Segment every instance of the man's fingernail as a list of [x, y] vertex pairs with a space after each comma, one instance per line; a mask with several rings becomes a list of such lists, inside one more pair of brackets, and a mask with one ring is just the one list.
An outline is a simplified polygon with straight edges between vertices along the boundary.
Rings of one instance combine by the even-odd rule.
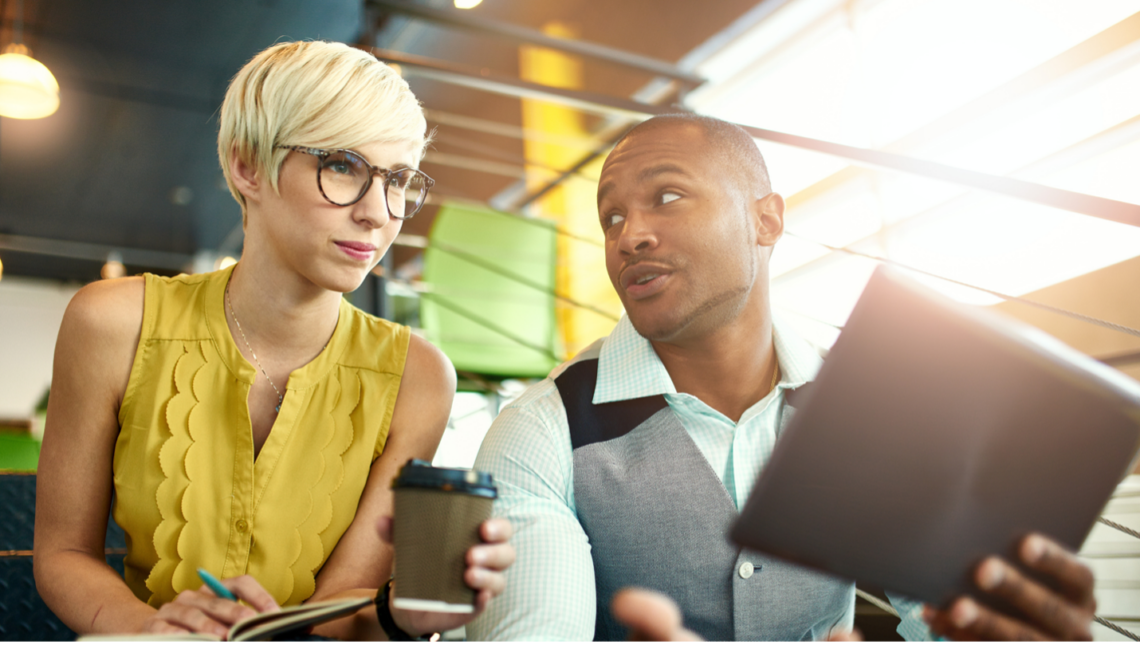
[[1022, 551], [1023, 560], [1028, 564], [1035, 564], [1043, 557], [1046, 546], [1044, 541], [1040, 536], [1032, 535], [1025, 539]]
[[1003, 573], [1002, 566], [997, 560], [989, 559], [983, 563], [979, 571], [978, 582], [981, 589], [988, 591], [995, 589], [1001, 582], [1003, 578]]
[[964, 629], [970, 626], [978, 617], [978, 613], [976, 605], [967, 599], [958, 602], [951, 612], [951, 619], [954, 625], [960, 629]]

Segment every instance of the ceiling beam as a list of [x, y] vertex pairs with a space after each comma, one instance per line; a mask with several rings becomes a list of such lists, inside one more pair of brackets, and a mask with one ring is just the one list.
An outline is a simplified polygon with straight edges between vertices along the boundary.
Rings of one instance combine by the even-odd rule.
[[[1140, 227], [1140, 205], [1050, 187], [1027, 181], [964, 169], [881, 150], [867, 149], [745, 125], [739, 126], [755, 138], [842, 158], [861, 166], [905, 173], [947, 182], [1124, 224]], [[655, 115], [677, 112], [680, 108], [669, 105], [656, 105], [602, 94], [548, 86], [425, 57], [375, 48], [364, 48], [380, 59], [407, 66], [417, 75], [449, 83], [498, 94], [549, 101], [590, 112], [644, 118]]]
[[112, 253], [118, 253], [125, 265], [180, 271], [191, 265], [194, 259], [193, 255], [141, 249], [16, 235], [0, 234], [0, 249], [26, 253], [102, 262], [106, 262]]
[[487, 19], [459, 11], [438, 9], [402, 0], [369, 0], [367, 5], [385, 11], [411, 16], [437, 24], [488, 35], [516, 43], [533, 45], [587, 57], [673, 79], [692, 87], [696, 87], [706, 82], [702, 77], [680, 69], [672, 63], [585, 41], [554, 37], [537, 30]]

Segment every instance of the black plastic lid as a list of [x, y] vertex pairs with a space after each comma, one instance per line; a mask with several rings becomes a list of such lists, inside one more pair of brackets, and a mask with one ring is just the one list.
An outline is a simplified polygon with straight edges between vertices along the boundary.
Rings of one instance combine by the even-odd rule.
[[448, 492], [457, 492], [494, 499], [498, 497], [491, 474], [473, 470], [438, 468], [434, 467], [427, 461], [412, 458], [401, 469], [398, 475], [393, 481], [392, 488], [420, 488], [438, 490]]

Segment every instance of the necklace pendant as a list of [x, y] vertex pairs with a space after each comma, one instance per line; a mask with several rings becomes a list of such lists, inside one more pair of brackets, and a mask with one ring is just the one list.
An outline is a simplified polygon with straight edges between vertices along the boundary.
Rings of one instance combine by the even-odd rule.
[[278, 413], [280, 412], [281, 406], [279, 405], [275, 407], [275, 411]]

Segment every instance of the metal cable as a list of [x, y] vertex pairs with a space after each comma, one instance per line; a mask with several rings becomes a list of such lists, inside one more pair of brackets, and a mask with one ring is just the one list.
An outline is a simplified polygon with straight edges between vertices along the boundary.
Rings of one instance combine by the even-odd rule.
[[1094, 620], [1098, 623], [1134, 641], [1140, 641], [1140, 636], [1105, 619], [1098, 616], [1094, 616]]
[[900, 617], [898, 612], [893, 606], [870, 593], [856, 587], [855, 592], [857, 596], [868, 602], [876, 607], [893, 616]]
[[1102, 516], [1097, 518], [1097, 521], [1129, 535], [1140, 540], [1140, 532], [1107, 519]]
[[837, 247], [803, 237], [787, 231], [787, 234], [828, 249], [870, 259], [968, 288], [992, 295], [1004, 300], [1028, 305], [1078, 320], [1134, 336], [1140, 337], [1140, 330], [1119, 324], [1026, 299], [1021, 297], [1005, 294], [975, 285], [956, 280], [894, 261], [890, 259], [858, 251], [845, 247]]

